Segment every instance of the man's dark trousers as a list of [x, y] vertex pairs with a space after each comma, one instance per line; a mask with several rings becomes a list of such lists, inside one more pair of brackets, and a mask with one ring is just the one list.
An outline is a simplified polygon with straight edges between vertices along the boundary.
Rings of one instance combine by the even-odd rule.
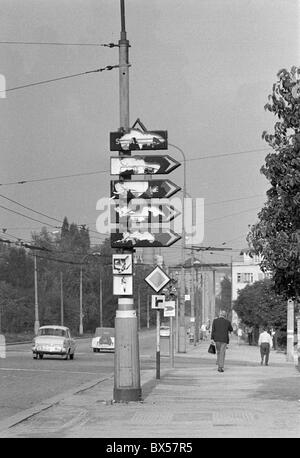
[[217, 356], [217, 364], [219, 369], [224, 369], [225, 355], [226, 351], [227, 343], [221, 342], [215, 342], [216, 346]]
[[263, 364], [264, 356], [265, 358], [265, 364], [267, 365], [269, 360], [270, 346], [270, 344], [268, 343], [262, 343], [260, 346], [261, 360]]

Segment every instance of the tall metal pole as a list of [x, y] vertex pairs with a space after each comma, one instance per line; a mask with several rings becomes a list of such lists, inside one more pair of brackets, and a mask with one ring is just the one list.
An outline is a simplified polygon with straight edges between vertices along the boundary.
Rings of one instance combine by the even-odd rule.
[[140, 285], [138, 285], [138, 330], [142, 329], [141, 328], [141, 300]]
[[294, 361], [294, 301], [290, 299], [287, 302], [287, 352], [286, 359], [291, 362]]
[[37, 335], [39, 327], [40, 327], [39, 319], [38, 300], [38, 293], [37, 274], [37, 258], [35, 253], [34, 256], [34, 276], [35, 294], [35, 318], [34, 329], [35, 335]]
[[184, 173], [183, 182], [183, 190], [182, 213], [182, 235], [181, 258], [181, 268], [180, 291], [179, 310], [178, 349], [178, 353], [186, 353], [186, 336], [185, 313], [185, 266], [184, 268], [185, 260], [185, 247], [186, 243], [185, 222], [185, 209], [186, 187], [186, 159], [185, 154], [181, 148], [176, 145], [170, 143], [168, 144], [176, 149], [182, 154], [183, 158], [183, 169]]
[[[137, 317], [132, 295], [129, 297], [118, 297], [118, 308], [116, 312], [115, 325], [115, 334], [116, 342], [114, 364], [114, 390], [113, 397], [115, 401], [139, 401], [142, 395], [140, 384], [140, 371], [139, 350]], [[120, 130], [126, 132], [130, 130], [129, 123], [129, 41], [127, 40], [125, 24], [125, 7], [124, 0], [120, 0], [121, 18], [121, 31], [119, 43], [119, 85], [120, 107]]]
[[83, 333], [83, 318], [82, 301], [82, 278], [83, 274], [82, 269], [82, 263], [80, 266], [80, 314], [79, 319], [80, 317], [79, 330], [79, 334], [82, 335]]
[[160, 379], [160, 310], [156, 310], [156, 379]]
[[200, 329], [199, 322], [199, 303], [200, 305], [199, 296], [199, 282], [198, 267], [196, 270], [196, 279], [195, 298], [195, 333], [194, 344], [195, 346], [198, 341], [199, 343], [199, 327]]
[[195, 328], [196, 330], [195, 315], [195, 268], [194, 264], [195, 260], [194, 254], [194, 250], [192, 248], [191, 255], [191, 264], [192, 262], [191, 271], [191, 321], [191, 327], [190, 325], [192, 335], [193, 337], [193, 342], [195, 346], [196, 344], [196, 333]]
[[63, 274], [64, 273], [60, 272], [60, 281], [61, 303], [61, 326], [65, 325], [64, 324], [64, 311], [63, 294]]
[[148, 294], [147, 297], [147, 329], [151, 328], [150, 327], [150, 307], [151, 295]]
[[100, 316], [100, 327], [103, 327], [103, 295], [102, 286], [101, 271], [100, 271], [99, 288], [99, 298]]

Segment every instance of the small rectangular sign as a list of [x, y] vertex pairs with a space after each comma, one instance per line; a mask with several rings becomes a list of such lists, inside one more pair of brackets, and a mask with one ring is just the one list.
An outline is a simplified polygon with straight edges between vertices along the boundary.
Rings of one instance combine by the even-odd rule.
[[151, 308], [154, 309], [164, 309], [165, 300], [165, 296], [163, 295], [152, 295], [151, 300]]
[[133, 276], [131, 275], [114, 275], [113, 278], [113, 294], [119, 296], [132, 296], [133, 292]]
[[175, 315], [175, 308], [176, 302], [174, 301], [167, 301], [165, 302], [164, 311], [164, 317], [174, 317]]
[[112, 258], [113, 264], [113, 274], [120, 274], [124, 275], [127, 274], [131, 275], [132, 273], [132, 254], [113, 254], [113, 260]]

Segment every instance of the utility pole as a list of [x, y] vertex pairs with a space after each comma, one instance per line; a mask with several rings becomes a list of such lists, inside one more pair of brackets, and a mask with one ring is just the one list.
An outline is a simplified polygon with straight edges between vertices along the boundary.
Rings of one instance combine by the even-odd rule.
[[64, 324], [64, 311], [63, 294], [63, 274], [64, 273], [60, 272], [60, 281], [61, 303], [61, 326], [65, 325]]
[[35, 253], [34, 256], [34, 276], [35, 294], [35, 316], [34, 331], [36, 336], [38, 334], [38, 330], [40, 326], [39, 319], [38, 300], [38, 293], [37, 274], [37, 258]]
[[193, 337], [193, 342], [195, 346], [196, 344], [196, 336], [195, 327], [196, 329], [195, 322], [195, 269], [194, 265], [195, 259], [194, 255], [194, 251], [192, 248], [191, 253], [191, 303], [191, 324], [190, 329], [191, 327], [191, 333]]
[[99, 298], [100, 316], [100, 327], [103, 327], [103, 299], [102, 284], [101, 273], [101, 269], [100, 271], [99, 288]]
[[185, 154], [181, 148], [176, 145], [169, 143], [169, 145], [175, 148], [182, 154], [183, 158], [183, 170], [184, 174], [183, 181], [183, 188], [182, 211], [182, 235], [181, 258], [181, 276], [180, 280], [179, 311], [178, 315], [179, 320], [178, 327], [178, 353], [186, 353], [186, 334], [185, 311], [185, 249], [186, 243], [185, 220], [185, 209], [186, 187], [186, 158]]
[[198, 341], [199, 343], [199, 327], [200, 329], [199, 322], [199, 307], [200, 303], [199, 298], [199, 288], [198, 281], [199, 283], [198, 267], [196, 270], [196, 279], [195, 298], [195, 335], [194, 344], [195, 346]]
[[151, 295], [147, 294], [147, 329], [151, 328], [150, 327], [150, 307]]
[[82, 263], [80, 266], [80, 314], [79, 319], [80, 317], [79, 330], [79, 334], [82, 335], [83, 333], [83, 317], [82, 300], [82, 278], [83, 274], [82, 269]]
[[[132, 296], [128, 297], [118, 297], [118, 308], [116, 312], [115, 325], [116, 346], [115, 350], [114, 367], [114, 390], [113, 397], [115, 401], [137, 401], [141, 400], [140, 374], [139, 347], [138, 336], [138, 326], [136, 313]], [[127, 39], [125, 23], [125, 7], [124, 0], [120, 0], [121, 20], [121, 31], [119, 43], [119, 86], [120, 108], [120, 130], [127, 132], [130, 130], [129, 122], [129, 42]]]
[[287, 353], [286, 357], [287, 361], [293, 362], [294, 360], [294, 301], [290, 298], [287, 302]]
[[140, 330], [141, 326], [141, 300], [140, 285], [138, 285], [138, 330]]

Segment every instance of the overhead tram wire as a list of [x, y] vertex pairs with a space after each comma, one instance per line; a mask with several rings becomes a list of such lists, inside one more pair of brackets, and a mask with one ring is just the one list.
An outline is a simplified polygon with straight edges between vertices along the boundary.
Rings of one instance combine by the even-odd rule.
[[[3, 239], [0, 233], [0, 243], [6, 243], [15, 245], [19, 247], [27, 248], [31, 250], [44, 250], [55, 255], [64, 254], [68, 254], [74, 256], [79, 256], [81, 257], [85, 255], [82, 253], [72, 251], [62, 250], [53, 250], [48, 248], [31, 245], [35, 242], [19, 238], [11, 234], [6, 233], [2, 235], [18, 240], [16, 241], [7, 239]], [[41, 256], [37, 255], [37, 257], [58, 262], [70, 264], [82, 265], [82, 260], [81, 262], [77, 261], [69, 261], [62, 259], [54, 258], [50, 258], [45, 255]], [[101, 257], [110, 257], [110, 255], [101, 254]], [[30, 253], [28, 254], [33, 256]]]
[[[93, 175], [103, 173], [109, 173], [111, 170], [106, 169], [104, 170], [92, 171], [88, 172], [84, 172], [66, 175], [57, 176], [32, 179], [25, 179], [11, 182], [1, 183], [0, 182], [0, 186], [19, 185], [36, 182], [50, 181], [54, 181], [60, 179], [71, 178], [75, 177]], [[262, 151], [257, 149], [255, 150], [248, 150], [230, 153], [221, 154], [217, 155], [209, 156], [204, 156], [190, 159], [186, 159], [187, 162], [192, 161], [206, 159], [211, 159], [213, 158], [234, 155], [247, 154], [251, 152]], [[264, 150], [266, 149], [261, 149]]]
[[119, 65], [108, 65], [105, 67], [93, 70], [82, 72], [76, 74], [68, 75], [64, 76], [36, 82], [26, 84], [2, 90], [0, 90], [0, 93], [3, 92], [7, 93], [8, 92], [14, 91], [27, 88], [50, 83], [68, 79], [86, 75], [93, 73], [96, 73], [101, 72], [106, 70], [108, 71], [119, 67]]
[[40, 215], [58, 222], [62, 222], [59, 219], [49, 216], [41, 212], [35, 210], [16, 201], [8, 197], [3, 195], [4, 194], [0, 194], [0, 198], [1, 197], [11, 202], [35, 213]]
[[21, 180], [13, 182], [1, 183], [0, 182], [0, 186], [4, 186], [24, 184], [38, 182], [48, 181], [52, 181], [60, 179], [71, 178], [80, 176], [97, 175], [95, 174], [107, 173], [111, 171], [109, 170], [100, 170], [98, 171], [85, 172], [79, 173], [66, 175], [50, 177], [41, 178], [33, 179]]
[[107, 47], [111, 48], [115, 47], [119, 47], [119, 45], [118, 44], [110, 43], [106, 44], [96, 43], [77, 43], [57, 42], [39, 42], [31, 41], [33, 42], [27, 41], [29, 42], [21, 41], [0, 41], [0, 44], [15, 45], [35, 45], [56, 46], [76, 46], [97, 47]]
[[201, 160], [217, 158], [243, 154], [247, 154], [255, 152], [267, 151], [271, 151], [271, 149], [269, 148], [261, 148], [259, 149], [247, 150], [231, 153], [224, 153], [216, 155], [204, 156], [199, 157], [191, 158], [186, 159], [186, 162]]
[[206, 223], [211, 222], [225, 218], [233, 216], [241, 215], [239, 214], [245, 213], [256, 210], [261, 210], [261, 207], [254, 207], [249, 209], [243, 210], [239, 212], [226, 215], [215, 218], [209, 219], [204, 222]]
[[[1, 194], [0, 193], [0, 197], [1, 197], [10, 201], [28, 210], [55, 221], [60, 223], [62, 226], [63, 222], [63, 221], [45, 214], [35, 210], [16, 201]], [[32, 218], [14, 210], [8, 208], [0, 205], [0, 208], [3, 208], [9, 211], [17, 214], [22, 216], [26, 218], [28, 218], [41, 223], [42, 224], [47, 225], [54, 228], [60, 228], [59, 226], [55, 226], [45, 223], [44, 223], [39, 220]], [[88, 228], [89, 232], [94, 233], [99, 236], [100, 235], [98, 232]], [[83, 224], [77, 224], [77, 226], [86, 226]], [[97, 237], [93, 237], [96, 239], [101, 240], [101, 239]]]
[[43, 222], [37, 219], [31, 217], [24, 214], [8, 208], [2, 205], [0, 205], [0, 208], [2, 208], [9, 212], [14, 213], [28, 219], [41, 223], [43, 225], [48, 226], [53, 228], [57, 228], [57, 226], [51, 225], [53, 224]]

